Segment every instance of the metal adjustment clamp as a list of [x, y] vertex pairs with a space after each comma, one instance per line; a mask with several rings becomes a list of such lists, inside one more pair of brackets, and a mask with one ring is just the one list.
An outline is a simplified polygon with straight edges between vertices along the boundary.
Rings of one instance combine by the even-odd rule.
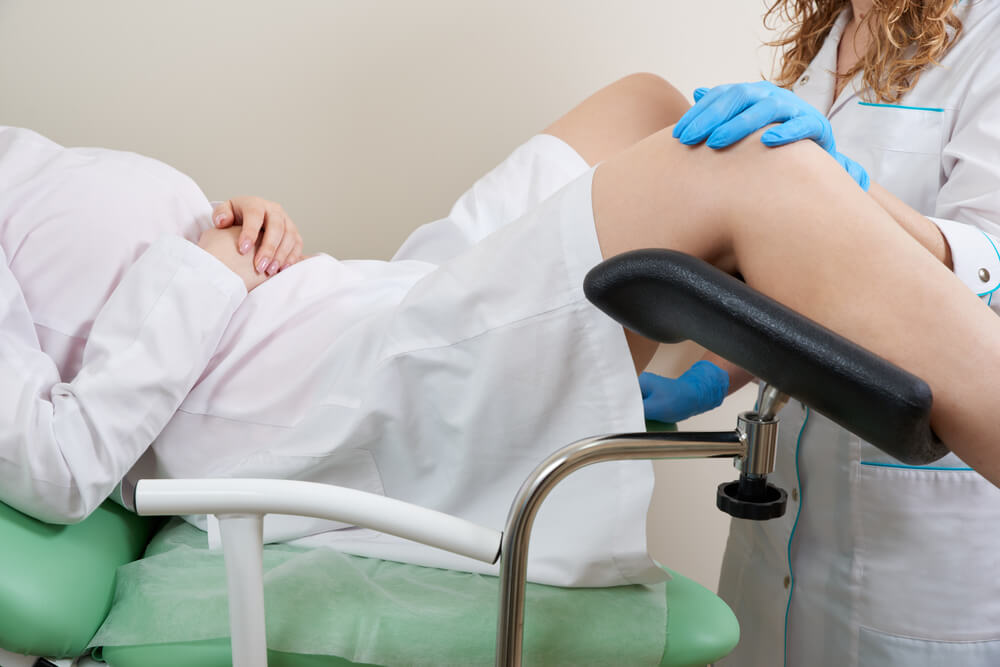
[[767, 482], [767, 475], [773, 473], [779, 421], [776, 414], [790, 398], [770, 385], [765, 385], [757, 411], [745, 412], [739, 415], [737, 429], [746, 446], [746, 453], [741, 460], [741, 473], [739, 479], [732, 482], [720, 484], [717, 490], [717, 507], [734, 517], [755, 520], [765, 520], [782, 516], [787, 506], [787, 492]]

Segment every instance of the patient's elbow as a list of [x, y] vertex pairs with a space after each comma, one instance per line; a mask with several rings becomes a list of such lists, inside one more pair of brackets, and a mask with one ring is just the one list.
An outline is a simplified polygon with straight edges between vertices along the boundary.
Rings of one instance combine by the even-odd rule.
[[74, 506], [66, 508], [53, 508], [42, 516], [37, 517], [42, 521], [53, 524], [66, 525], [76, 524], [82, 522], [92, 514], [96, 507], [82, 506]]
[[4, 498], [4, 502], [20, 512], [45, 523], [63, 525], [77, 524], [88, 518], [103, 502], [105, 498], [83, 492], [80, 488], [75, 486], [45, 493], [37, 493], [29, 498]]

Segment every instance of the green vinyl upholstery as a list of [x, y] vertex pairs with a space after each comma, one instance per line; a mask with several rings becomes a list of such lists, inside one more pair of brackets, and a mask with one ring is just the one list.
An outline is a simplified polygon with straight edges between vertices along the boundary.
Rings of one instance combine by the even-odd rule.
[[[713, 593], [690, 579], [671, 571], [673, 578], [667, 585], [668, 617], [666, 643], [660, 665], [666, 667], [702, 667], [727, 655], [739, 641], [739, 628], [735, 617], [727, 605]], [[229, 641], [225, 639], [133, 646], [104, 647], [98, 654], [112, 667], [171, 667], [182, 664], [204, 667], [227, 667], [232, 664]], [[334, 656], [306, 655], [268, 650], [269, 667], [330, 667], [367, 666], [369, 663], [358, 663]], [[615, 664], [630, 665], [628, 646], [620, 646], [614, 658]], [[453, 657], [451, 664], [479, 664], [463, 661], [460, 654], [450, 653]], [[444, 628], [439, 639], [446, 642], [451, 634]], [[534, 664], [526, 654], [525, 664]]]
[[104, 620], [113, 601], [116, 568], [141, 556], [152, 534], [161, 521], [136, 516], [110, 501], [103, 504], [83, 522], [73, 525], [54, 525], [42, 523], [0, 503], [0, 647], [10, 652], [51, 657], [72, 657], [81, 653]]

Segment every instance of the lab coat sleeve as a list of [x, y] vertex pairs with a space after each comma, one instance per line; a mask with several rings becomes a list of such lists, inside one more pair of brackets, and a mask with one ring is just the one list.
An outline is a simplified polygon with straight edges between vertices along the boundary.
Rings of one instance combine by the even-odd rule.
[[48, 522], [69, 523], [82, 520], [112, 492], [116, 485], [157, 436], [206, 367], [229, 320], [247, 293], [241, 280], [223, 264], [187, 240], [170, 237], [154, 243], [128, 271], [96, 319], [86, 345], [80, 372], [71, 382], [61, 382], [53, 361], [41, 351], [19, 286], [0, 251], [0, 401], [0, 501]]
[[992, 48], [979, 59], [971, 86], [958, 111], [951, 137], [943, 148], [942, 160], [945, 182], [939, 193], [932, 220], [939, 228], [950, 246], [955, 274], [987, 303], [1000, 312], [1000, 214], [1000, 48]]

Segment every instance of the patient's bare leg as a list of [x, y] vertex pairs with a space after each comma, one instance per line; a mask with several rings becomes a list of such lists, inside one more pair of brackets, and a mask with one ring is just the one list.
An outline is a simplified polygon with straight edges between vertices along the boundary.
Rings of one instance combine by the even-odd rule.
[[677, 122], [690, 105], [678, 90], [662, 78], [653, 74], [641, 73], [627, 76], [597, 91], [543, 131], [559, 137], [574, 148], [589, 164], [594, 165], [618, 153], [660, 130]]
[[725, 151], [685, 147], [672, 138], [668, 130], [656, 134], [604, 162], [594, 174], [593, 205], [598, 236], [605, 258], [638, 247], [670, 247], [705, 259], [727, 271], [739, 271], [752, 286], [926, 380], [935, 394], [931, 420], [936, 432], [953, 451], [993, 482], [1000, 485], [1000, 443], [995, 416], [1000, 408], [995, 390], [1000, 373], [1000, 320], [947, 269], [895, 223], [883, 209], [857, 187], [834, 160], [809, 141], [777, 149], [765, 148], [754, 136]]
[[[675, 124], [691, 105], [675, 87], [655, 74], [641, 73], [625, 77], [599, 90], [547, 128], [544, 132], [558, 137], [570, 145], [591, 165], [604, 161], [668, 126]], [[633, 356], [637, 372], [642, 370], [653, 357], [658, 344], [626, 329], [625, 334]]]

